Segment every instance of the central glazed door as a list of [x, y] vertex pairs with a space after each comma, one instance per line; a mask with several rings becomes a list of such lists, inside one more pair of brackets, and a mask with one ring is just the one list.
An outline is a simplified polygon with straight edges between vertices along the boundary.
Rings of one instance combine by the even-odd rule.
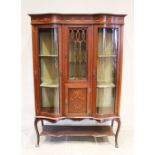
[[92, 26], [86, 25], [67, 25], [63, 27], [64, 31], [63, 38], [64, 38], [63, 43], [64, 67], [63, 65], [64, 75], [64, 105], [63, 105], [65, 110], [64, 113], [65, 115], [71, 117], [75, 117], [90, 116], [91, 114], [91, 104], [92, 98], [91, 100], [92, 94], [91, 96], [92, 88], [92, 79], [91, 75], [92, 71], [92, 65], [91, 60], [92, 56], [92, 39], [91, 41], [92, 35]]

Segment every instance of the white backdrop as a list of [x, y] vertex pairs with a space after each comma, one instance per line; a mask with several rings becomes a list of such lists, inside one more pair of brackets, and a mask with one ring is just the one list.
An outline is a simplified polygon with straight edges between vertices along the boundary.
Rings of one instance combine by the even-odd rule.
[[133, 130], [133, 99], [134, 95], [133, 88], [133, 1], [131, 0], [91, 0], [62, 0], [34, 0], [36, 1], [28, 0], [23, 0], [22, 3], [22, 61], [22, 124], [24, 129], [33, 127], [34, 115], [34, 96], [33, 81], [32, 58], [32, 39], [30, 19], [27, 13], [112, 13], [127, 14], [127, 17], [125, 18], [124, 35], [124, 39], [123, 70], [122, 92], [121, 103], [121, 108], [122, 130]]

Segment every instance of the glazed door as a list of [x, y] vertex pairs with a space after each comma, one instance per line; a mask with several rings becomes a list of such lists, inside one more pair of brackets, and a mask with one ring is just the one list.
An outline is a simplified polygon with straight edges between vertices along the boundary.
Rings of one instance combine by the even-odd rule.
[[72, 117], [77, 116], [75, 117], [84, 116], [89, 116], [91, 112], [91, 78], [91, 52], [92, 48], [91, 47], [92, 43], [91, 42], [91, 26], [83, 25], [67, 25], [69, 26], [64, 26], [64, 38], [63, 50], [64, 60], [64, 70], [65, 74], [64, 81], [64, 89], [65, 94], [64, 96], [65, 100], [64, 101], [65, 112], [64, 112], [66, 116]]
[[61, 61], [62, 63], [61, 56], [61, 49], [60, 44], [61, 40], [61, 27], [58, 25], [41, 25], [36, 28], [35, 29], [34, 37], [36, 38], [34, 44], [35, 49], [34, 52], [34, 56], [35, 62], [34, 60], [35, 74], [35, 83], [36, 93], [38, 93], [38, 95], [36, 95], [37, 105], [37, 115], [54, 116], [52, 117], [61, 115], [61, 74], [60, 76], [61, 68]]
[[97, 104], [94, 104], [94, 114], [102, 117], [106, 115], [111, 115], [117, 114], [117, 98], [119, 91], [118, 92], [119, 80], [119, 72], [120, 68], [118, 60], [120, 60], [119, 49], [119, 36], [120, 30], [119, 32], [119, 27], [113, 27], [107, 26], [109, 27], [105, 27], [98, 25], [94, 27], [94, 32], [96, 36], [94, 44], [96, 45], [94, 48], [94, 69], [96, 74], [93, 78], [93, 85], [94, 95], [93, 102]]

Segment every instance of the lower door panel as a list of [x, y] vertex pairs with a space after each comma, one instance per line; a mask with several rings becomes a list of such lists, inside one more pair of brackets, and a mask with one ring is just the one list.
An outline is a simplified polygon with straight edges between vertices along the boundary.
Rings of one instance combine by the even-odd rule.
[[66, 116], [73, 117], [75, 116], [80, 117], [85, 116], [89, 116], [90, 112], [90, 90], [89, 85], [85, 83], [83, 84], [72, 84], [70, 83], [65, 85], [65, 112]]

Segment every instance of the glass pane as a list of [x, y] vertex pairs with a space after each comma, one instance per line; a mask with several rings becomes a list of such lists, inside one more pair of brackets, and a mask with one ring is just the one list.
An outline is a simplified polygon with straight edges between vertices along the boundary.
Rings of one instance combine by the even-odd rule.
[[96, 108], [97, 114], [109, 114], [113, 112], [114, 110], [114, 101], [115, 89], [113, 88], [108, 87], [106, 88], [97, 88], [97, 110]]
[[98, 31], [98, 56], [113, 56], [117, 55], [118, 37], [118, 29], [116, 28], [99, 28]]
[[70, 29], [69, 32], [70, 41], [69, 44], [69, 79], [77, 80], [80, 79], [86, 79], [87, 75], [87, 55], [86, 38], [86, 29], [82, 28], [77, 28], [73, 29]]
[[42, 57], [40, 58], [41, 68], [40, 66], [41, 70], [41, 84], [52, 85], [58, 85], [59, 81], [58, 80], [59, 76], [58, 78], [58, 59], [54, 57], [55, 58], [49, 57]]
[[39, 30], [40, 34], [40, 55], [58, 55], [58, 29], [56, 28], [51, 28], [53, 29], [49, 28], [44, 28]]
[[118, 41], [118, 29], [114, 28], [99, 28], [98, 31], [98, 43], [97, 62], [97, 94], [96, 99], [97, 105], [96, 110], [98, 114], [107, 114], [112, 113], [114, 112], [115, 92], [116, 86], [115, 88], [116, 82], [116, 68]]
[[45, 88], [41, 88], [41, 92], [42, 96], [41, 95], [42, 103], [41, 108], [42, 112], [57, 113], [59, 113], [59, 103], [58, 105], [59, 101], [59, 89], [57, 88], [53, 88], [55, 89], [46, 87]]
[[57, 113], [59, 113], [59, 80], [58, 69], [59, 71], [58, 62], [58, 29], [56, 28], [45, 28], [39, 30], [40, 56], [39, 54], [40, 62], [40, 75], [41, 103], [41, 108], [42, 112]]
[[98, 58], [97, 63], [97, 84], [108, 84], [115, 83], [115, 67], [114, 60], [111, 58], [103, 58], [105, 59], [101, 58]]

